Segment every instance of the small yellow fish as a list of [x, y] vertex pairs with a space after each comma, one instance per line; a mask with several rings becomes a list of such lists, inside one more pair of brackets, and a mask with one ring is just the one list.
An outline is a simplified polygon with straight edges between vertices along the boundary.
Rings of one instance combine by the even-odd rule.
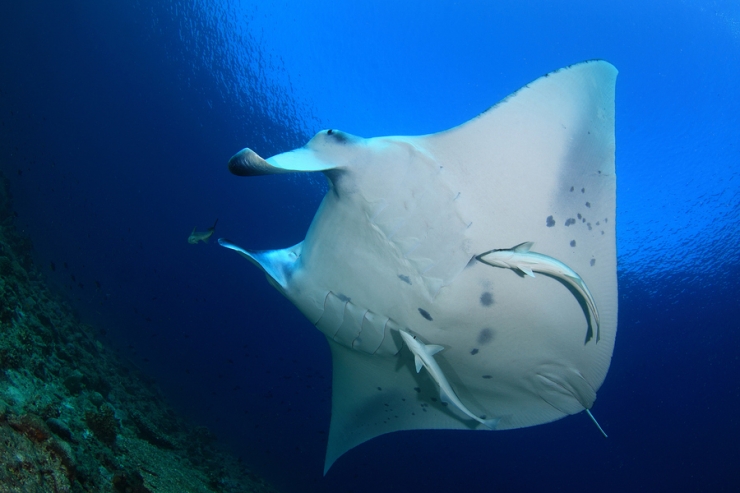
[[207, 230], [203, 232], [197, 232], [195, 226], [187, 241], [191, 244], [196, 244], [201, 241], [207, 243], [210, 237], [213, 235], [218, 220], [217, 218], [212, 227]]

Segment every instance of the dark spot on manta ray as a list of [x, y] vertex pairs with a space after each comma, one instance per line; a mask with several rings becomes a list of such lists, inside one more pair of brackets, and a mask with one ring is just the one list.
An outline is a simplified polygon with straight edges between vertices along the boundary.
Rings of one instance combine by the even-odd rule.
[[586, 221], [585, 217], [584, 219], [583, 217], [582, 222], [585, 223]]
[[351, 300], [351, 298], [343, 294], [339, 293], [338, 295], [337, 293], [337, 298], [338, 298], [343, 302], [350, 302]]
[[587, 223], [587, 226], [589, 230], [593, 230], [592, 229], [591, 223]]
[[551, 215], [547, 217], [546, 222], [546, 226], [548, 227], [552, 227], [555, 225], [555, 221], [552, 215]]
[[586, 202], [585, 205], [586, 207], [590, 208], [591, 206], [590, 202]]
[[608, 218], [605, 218], [604, 221], [606, 224], [608, 222]]
[[479, 351], [479, 349], [477, 348], [473, 348], [470, 352], [471, 355], [476, 355]]
[[575, 224], [576, 220], [573, 218], [568, 218], [565, 223], [565, 226], [569, 226], [573, 224]]
[[405, 275], [398, 275], [398, 278], [402, 280], [404, 282], [410, 285], [412, 285], [412, 284], [409, 277]]
[[574, 187], [572, 186], [571, 185], [570, 192], [573, 192], [574, 191]]
[[570, 246], [573, 247], [577, 246], [576, 245], [576, 241], [574, 240], [573, 240], [570, 242]]
[[422, 390], [418, 387], [414, 387], [414, 390], [418, 393], [422, 392], [420, 391]]
[[578, 212], [577, 217], [579, 220], [582, 219], [582, 215], [579, 213]]
[[419, 313], [426, 319], [430, 321], [434, 320], [433, 319], [431, 315], [425, 310], [421, 308], [418, 308]]
[[493, 338], [493, 333], [492, 329], [488, 328], [484, 328], [480, 330], [480, 331], [477, 338], [477, 342], [482, 345], [488, 344]]
[[591, 259], [590, 262], [590, 266], [594, 266], [596, 262], [596, 260], [595, 259]]
[[433, 397], [431, 397], [431, 399], [433, 402], [437, 402], [437, 398]]
[[599, 222], [594, 223], [598, 226], [599, 224], [600, 226], [600, 222]]
[[489, 292], [483, 292], [480, 297], [480, 301], [481, 305], [486, 306], [491, 306], [494, 302], [492, 294]]
[[585, 188], [582, 188], [581, 191], [583, 193], [585, 193]]
[[377, 387], [378, 392], [379, 391], [382, 391], [382, 388], [381, 387]]
[[486, 379], [490, 379], [493, 377], [490, 375], [483, 375], [482, 378]]

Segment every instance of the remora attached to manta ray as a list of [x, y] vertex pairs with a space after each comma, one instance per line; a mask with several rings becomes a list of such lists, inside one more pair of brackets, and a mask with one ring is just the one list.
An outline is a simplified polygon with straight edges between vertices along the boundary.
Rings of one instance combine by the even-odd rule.
[[[334, 130], [321, 131], [303, 147], [265, 160], [247, 148], [230, 159], [228, 168], [238, 176], [323, 171], [330, 186], [303, 242], [281, 251], [248, 251], [222, 239], [220, 243], [250, 259], [266, 273], [268, 280], [326, 336], [333, 358], [332, 416], [324, 472], [345, 452], [365, 441], [388, 432], [413, 429], [511, 429], [549, 422], [591, 408], [609, 367], [617, 329], [617, 294], [615, 234], [616, 184], [614, 157], [614, 92], [617, 70], [605, 61], [589, 61], [553, 72], [527, 85], [469, 122], [447, 131], [419, 137], [385, 137], [365, 139]], [[528, 282], [484, 262], [497, 260], [492, 251], [524, 242], [537, 242], [544, 268], [554, 271]], [[574, 289], [584, 298], [598, 328], [599, 344], [582, 340], [589, 323], [578, 299], [558, 281], [577, 271]], [[417, 372], [419, 359], [429, 372]], [[447, 395], [453, 406], [438, 399]]]
[[[599, 317], [595, 302], [586, 284], [578, 274], [566, 265], [556, 259], [539, 253], [531, 252], [532, 242], [524, 242], [510, 249], [496, 249], [477, 256], [478, 260], [493, 266], [518, 270], [531, 277], [535, 277], [534, 271], [542, 273], [561, 280], [574, 288], [583, 298], [594, 320], [596, 327], [596, 342], [600, 340], [599, 325]], [[591, 340], [588, 334], [586, 341]]]

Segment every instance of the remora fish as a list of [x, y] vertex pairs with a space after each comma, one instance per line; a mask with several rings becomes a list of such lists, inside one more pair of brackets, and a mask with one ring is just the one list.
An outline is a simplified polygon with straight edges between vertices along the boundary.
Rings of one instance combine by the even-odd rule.
[[191, 244], [196, 244], [201, 241], [208, 243], [209, 238], [214, 234], [215, 228], [218, 220], [217, 218], [212, 227], [207, 230], [203, 232], [197, 232], [195, 226], [192, 232], [189, 236], [187, 241]]
[[490, 429], [495, 429], [499, 421], [497, 418], [489, 419], [484, 419], [477, 416], [470, 411], [459, 399], [449, 383], [443, 372], [434, 359], [434, 355], [445, 349], [441, 346], [437, 345], [426, 345], [420, 341], [414, 336], [402, 330], [401, 329], [400, 333], [409, 350], [414, 354], [416, 371], [418, 374], [423, 366], [426, 368], [432, 378], [437, 384], [440, 390], [440, 397], [443, 402], [449, 402], [453, 404], [461, 411], [468, 416], [484, 425]]
[[529, 251], [534, 242], [524, 242], [510, 249], [492, 250], [475, 257], [480, 261], [493, 266], [515, 270], [535, 278], [534, 271], [545, 274], [563, 281], [574, 288], [583, 298], [587, 305], [596, 325], [596, 343], [600, 338], [599, 329], [600, 325], [599, 316], [595, 302], [586, 284], [578, 274], [562, 262], [552, 257]]

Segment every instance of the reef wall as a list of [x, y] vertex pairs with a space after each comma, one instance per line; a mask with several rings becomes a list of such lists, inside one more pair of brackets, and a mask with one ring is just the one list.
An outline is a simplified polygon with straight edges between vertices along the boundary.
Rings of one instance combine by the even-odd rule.
[[0, 492], [190, 492], [276, 492], [272, 487], [253, 474], [235, 458], [220, 450], [212, 433], [179, 417], [167, 404], [153, 382], [135, 368], [121, 360], [95, 336], [104, 328], [94, 328], [79, 321], [68, 303], [48, 287], [33, 262], [31, 241], [16, 231], [11, 198], [6, 178], [0, 175]]

